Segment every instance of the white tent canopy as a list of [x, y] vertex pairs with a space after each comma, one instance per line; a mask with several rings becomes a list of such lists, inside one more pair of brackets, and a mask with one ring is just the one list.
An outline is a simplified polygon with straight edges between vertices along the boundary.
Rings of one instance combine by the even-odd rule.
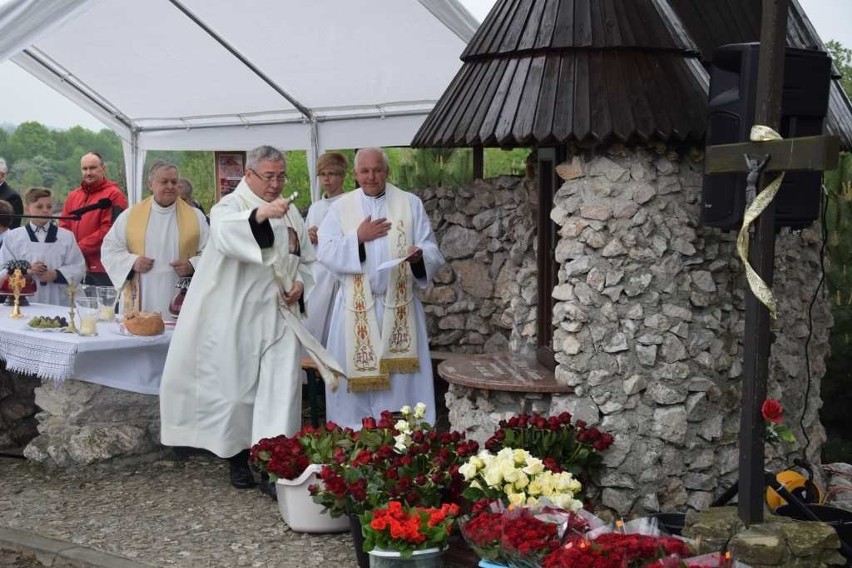
[[460, 66], [459, 56], [476, 29], [477, 21], [455, 0], [247, 0], [239, 3], [223, 0], [0, 0], [0, 61], [11, 60], [103, 121], [123, 139], [131, 202], [141, 198], [142, 166], [146, 150], [244, 150], [262, 144], [307, 151], [314, 197], [316, 190], [314, 171], [316, 159], [325, 149], [407, 145]]

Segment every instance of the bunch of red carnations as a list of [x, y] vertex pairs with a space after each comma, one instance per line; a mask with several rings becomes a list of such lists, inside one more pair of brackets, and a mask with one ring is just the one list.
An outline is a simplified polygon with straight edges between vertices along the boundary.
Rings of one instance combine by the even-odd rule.
[[364, 541], [364, 550], [389, 550], [399, 552], [403, 558], [408, 558], [417, 550], [445, 547], [448, 538], [459, 511], [458, 504], [444, 504], [439, 507], [410, 507], [399, 501], [390, 501], [387, 506], [368, 511], [360, 516]]

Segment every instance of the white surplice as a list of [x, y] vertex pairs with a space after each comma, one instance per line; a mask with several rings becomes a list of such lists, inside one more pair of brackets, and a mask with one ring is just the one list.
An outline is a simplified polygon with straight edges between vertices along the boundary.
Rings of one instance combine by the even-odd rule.
[[[314, 265], [315, 285], [311, 295], [306, 298], [307, 319], [305, 325], [312, 335], [319, 340], [322, 345], [327, 346], [333, 303], [340, 285], [340, 279], [319, 262]], [[331, 198], [324, 198], [310, 206], [306, 219], [307, 227], [319, 227], [326, 216], [333, 203], [345, 194], [341, 194]]]
[[[54, 226], [51, 231], [56, 230], [55, 242], [46, 242], [48, 235], [41, 231], [36, 232], [34, 225], [28, 224], [36, 238], [34, 242], [25, 225], [7, 232], [0, 250], [0, 267], [4, 266], [8, 260], [27, 260], [32, 264], [41, 260], [49, 269], [59, 271], [67, 282], [79, 283], [85, 274], [85, 261], [74, 236], [70, 231]], [[68, 306], [69, 297], [66, 291], [66, 284], [57, 282], [43, 283], [37, 281], [38, 288], [36, 294], [30, 297], [30, 301], [49, 304]]]
[[[169, 312], [169, 304], [178, 291], [175, 286], [180, 278], [170, 263], [179, 258], [179, 237], [176, 204], [164, 208], [153, 201], [145, 235], [145, 257], [154, 259], [153, 267], [148, 273], [140, 274], [141, 300], [141, 310], [147, 312], [160, 312], [165, 321], [169, 321], [174, 319]], [[109, 277], [120, 294], [131, 272], [134, 264], [139, 255], [129, 253], [127, 241], [127, 226], [131, 209], [127, 209], [120, 214], [103, 240], [101, 251], [101, 260]], [[209, 228], [205, 217], [197, 208], [191, 208], [199, 225], [199, 236], [198, 245], [199, 251], [203, 251], [209, 235]], [[189, 258], [190, 263], [197, 268], [201, 254]], [[118, 304], [120, 308], [124, 306], [124, 302], [121, 298]]]
[[[406, 405], [415, 406], [419, 401], [427, 405], [426, 421], [434, 424], [436, 412], [433, 377], [424, 310], [416, 295], [412, 303], [417, 333], [417, 354], [420, 364], [419, 372], [409, 374], [395, 373], [390, 375], [391, 390], [350, 393], [343, 386], [335, 392], [326, 392], [326, 412], [328, 420], [359, 430], [362, 418], [368, 416], [379, 417], [383, 410], [396, 411]], [[318, 260], [341, 279], [348, 274], [368, 273], [380, 332], [384, 313], [384, 302], [390, 270], [377, 271], [376, 266], [391, 259], [387, 236], [365, 243], [366, 260], [361, 264], [356, 233], [343, 234], [340, 211], [341, 201], [337, 201], [330, 209], [319, 230], [318, 241]], [[425, 288], [435, 274], [445, 263], [422, 203], [416, 195], [406, 193], [411, 210], [413, 244], [422, 250], [427, 276], [413, 281], [421, 288]], [[334, 357], [346, 366], [346, 335], [354, 331], [345, 329], [345, 295], [342, 286], [335, 298], [327, 347]], [[359, 188], [354, 191], [358, 194], [364, 217], [371, 216], [373, 220], [386, 217], [386, 199], [384, 194], [376, 198], [368, 196]]]
[[273, 267], [290, 260], [289, 227], [295, 231], [301, 250], [300, 262], [294, 278], [304, 284], [304, 295], [312, 290], [315, 253], [302, 218], [294, 206], [284, 218], [269, 220], [275, 238], [273, 246], [261, 249], [253, 233], [249, 218], [253, 210], [264, 203], [242, 180], [234, 192], [225, 196], [211, 211], [210, 242], [203, 254], [187, 293], [168, 353], [161, 384], [160, 399], [162, 444], [205, 448], [221, 457], [230, 457], [263, 438], [281, 434], [292, 435], [301, 428], [300, 343], [296, 334], [278, 310], [279, 291]]

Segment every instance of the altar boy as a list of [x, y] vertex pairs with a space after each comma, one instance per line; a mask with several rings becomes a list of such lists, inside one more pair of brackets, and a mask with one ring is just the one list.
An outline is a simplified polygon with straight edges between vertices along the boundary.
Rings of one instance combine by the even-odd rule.
[[[49, 218], [30, 218], [30, 222], [8, 232], [3, 241], [3, 246], [0, 250], [0, 269], [10, 260], [27, 260], [30, 264], [29, 275], [37, 282], [38, 290], [31, 300], [35, 302], [67, 306], [68, 300], [64, 285], [71, 281], [79, 283], [85, 274], [85, 260], [72, 232], [58, 227]], [[33, 187], [28, 189], [24, 197], [24, 210], [27, 215], [47, 217], [53, 214], [54, 203], [50, 189]]]

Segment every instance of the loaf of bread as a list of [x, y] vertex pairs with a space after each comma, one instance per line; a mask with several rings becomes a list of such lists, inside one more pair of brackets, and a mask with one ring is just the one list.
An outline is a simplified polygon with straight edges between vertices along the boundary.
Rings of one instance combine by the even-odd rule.
[[123, 322], [125, 327], [130, 334], [141, 336], [150, 336], [162, 334], [165, 328], [164, 321], [159, 312], [133, 312], [125, 315]]

